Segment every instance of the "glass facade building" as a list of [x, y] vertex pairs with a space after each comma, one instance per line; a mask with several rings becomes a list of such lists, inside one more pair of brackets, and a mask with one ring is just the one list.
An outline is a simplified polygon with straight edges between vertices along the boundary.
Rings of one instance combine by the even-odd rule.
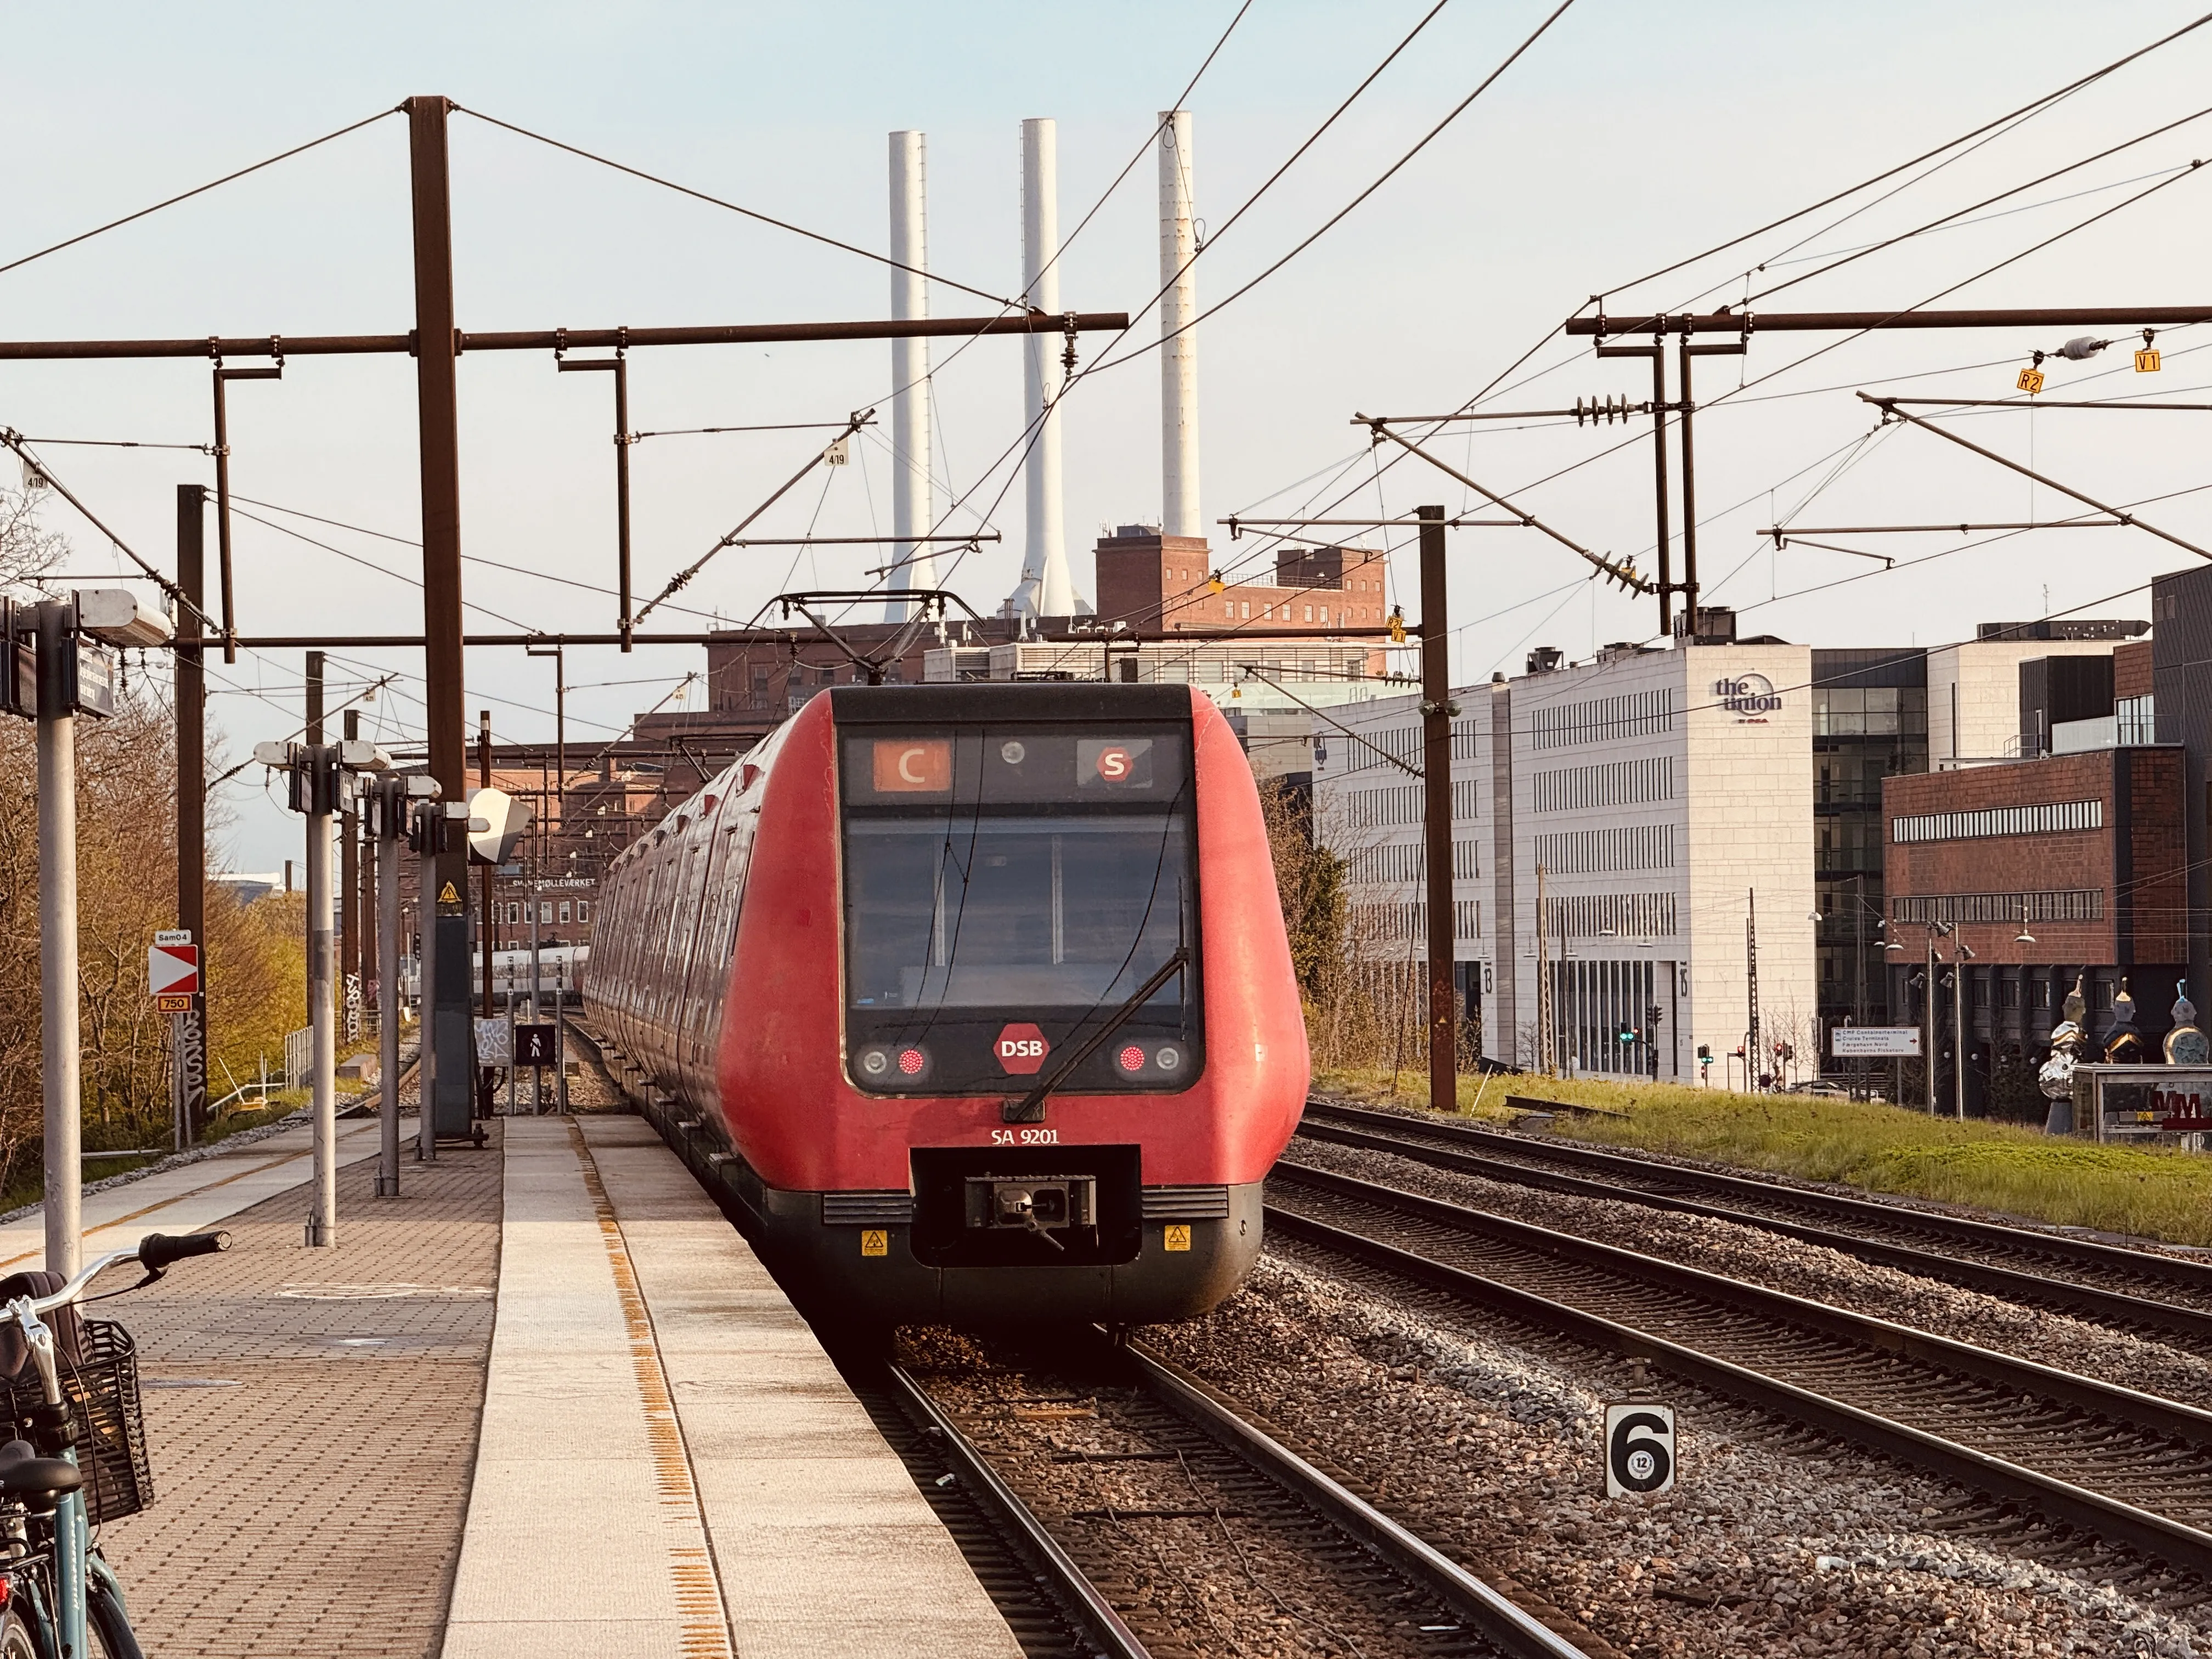
[[1817, 981], [1821, 1025], [1893, 1024], [1881, 922], [1885, 913], [1882, 779], [1893, 774], [1926, 772], [1929, 763], [1925, 651], [1894, 648], [1814, 649], [1812, 700]]

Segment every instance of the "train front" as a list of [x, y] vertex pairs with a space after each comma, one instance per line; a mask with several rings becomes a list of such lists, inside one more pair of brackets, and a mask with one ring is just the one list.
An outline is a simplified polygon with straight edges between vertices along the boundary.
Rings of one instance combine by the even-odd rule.
[[1305, 1036], [1257, 793], [1237, 736], [1205, 696], [1164, 686], [996, 684], [838, 689], [797, 716], [767, 781], [721, 1034], [718, 1080], [761, 1244], [831, 1312], [889, 1319], [1164, 1321], [1200, 1314], [1235, 1288], [1261, 1249], [1262, 1177], [1293, 1130], [1310, 1078]]

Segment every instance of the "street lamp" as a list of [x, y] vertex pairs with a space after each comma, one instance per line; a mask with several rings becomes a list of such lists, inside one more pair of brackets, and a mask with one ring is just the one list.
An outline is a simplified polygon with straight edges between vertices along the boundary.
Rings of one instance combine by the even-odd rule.
[[[1940, 936], [1955, 933], [1955, 925], [1931, 920], [1920, 924], [1927, 929], [1925, 974], [1923, 982], [1923, 1065], [1926, 1109], [1931, 1117], [1936, 1112], [1935, 1080], [1936, 1042], [1937, 1035], [1934, 999], [1937, 994], [1936, 940]], [[1885, 951], [1902, 954], [1905, 947], [1893, 937], [1885, 943]], [[1960, 942], [1961, 960], [1971, 959], [1972, 953]], [[1960, 1115], [1963, 1117], [1963, 1080], [1960, 1086]], [[1959, 994], [1959, 980], [1954, 970], [1954, 994]]]
[[[388, 772], [392, 763], [388, 752], [365, 740], [347, 739], [336, 744], [257, 743], [252, 759], [267, 767], [285, 769], [289, 775], [289, 805], [307, 817], [307, 998], [312, 1046], [313, 1135], [315, 1190], [306, 1229], [306, 1244], [312, 1248], [334, 1248], [336, 1219], [334, 963], [331, 866], [334, 816], [356, 798], [356, 772]], [[386, 1089], [397, 1092], [397, 1075], [386, 1079]]]
[[1962, 939], [1957, 942], [1954, 969], [1954, 1119], [1963, 1121], [1965, 1115], [1966, 1073], [1968, 1047], [1968, 1033], [1965, 1020], [1964, 980], [1965, 964], [1975, 959], [1975, 954]]
[[77, 1271], [81, 1249], [82, 1112], [76, 867], [75, 719], [80, 714], [105, 718], [116, 713], [117, 663], [109, 647], [156, 645], [170, 638], [172, 625], [163, 613], [143, 610], [129, 591], [94, 589], [26, 606], [0, 599], [0, 712], [35, 720], [44, 1132], [44, 1232], [46, 1270], [68, 1276]]

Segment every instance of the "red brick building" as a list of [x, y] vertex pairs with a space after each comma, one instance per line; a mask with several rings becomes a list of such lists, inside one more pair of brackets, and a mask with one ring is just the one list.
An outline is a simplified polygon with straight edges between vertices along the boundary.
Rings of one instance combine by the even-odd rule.
[[1097, 618], [1102, 624], [1124, 621], [1137, 636], [1170, 635], [1185, 629], [1216, 629], [1249, 622], [1267, 623], [1269, 633], [1328, 633], [1335, 629], [1381, 627], [1389, 618], [1385, 585], [1386, 556], [1380, 550], [1340, 547], [1278, 549], [1269, 581], [1237, 580], [1235, 569], [1224, 573], [1224, 590], [1212, 591], [1213, 556], [1206, 538], [1163, 536], [1147, 526], [1127, 526], [1096, 544]]
[[[2075, 975], [2084, 975], [2094, 1035], [2111, 1025], [2112, 1000], [2124, 977], [2136, 1001], [2140, 1029], [2162, 1035], [2187, 953], [2183, 750], [2172, 744], [2107, 748], [2027, 762], [1889, 777], [1884, 783], [1885, 876], [1893, 1007], [1919, 1017], [1929, 925], [1948, 924], [1956, 931], [1937, 940], [1938, 963], [1950, 963], [1964, 943], [1970, 1103], [1979, 1098], [1996, 1057], [2039, 1059]], [[1939, 970], [1939, 1033], [1948, 1027], [1948, 966]]]

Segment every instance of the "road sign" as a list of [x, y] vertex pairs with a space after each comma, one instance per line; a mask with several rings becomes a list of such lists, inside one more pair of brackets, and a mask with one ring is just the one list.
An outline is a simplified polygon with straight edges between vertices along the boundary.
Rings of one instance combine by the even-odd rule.
[[157, 1012], [173, 1013], [190, 1013], [194, 998], [191, 994], [158, 994], [155, 998]]
[[1919, 1027], [1860, 1027], [1839, 1025], [1832, 1029], [1832, 1056], [1838, 1058], [1893, 1057], [1918, 1057], [1922, 1052], [1922, 1032]]
[[1608, 1498], [1661, 1493], [1672, 1490], [1677, 1469], [1674, 1413], [1673, 1407], [1644, 1401], [1607, 1405], [1606, 1411], [1605, 1455], [1606, 1492]]
[[199, 990], [199, 947], [191, 944], [157, 943], [149, 949], [149, 990], [154, 996], [180, 995], [188, 997]]
[[554, 1065], [556, 1057], [556, 1027], [551, 1024], [518, 1024], [514, 1029], [514, 1064], [520, 1066], [544, 1066]]

